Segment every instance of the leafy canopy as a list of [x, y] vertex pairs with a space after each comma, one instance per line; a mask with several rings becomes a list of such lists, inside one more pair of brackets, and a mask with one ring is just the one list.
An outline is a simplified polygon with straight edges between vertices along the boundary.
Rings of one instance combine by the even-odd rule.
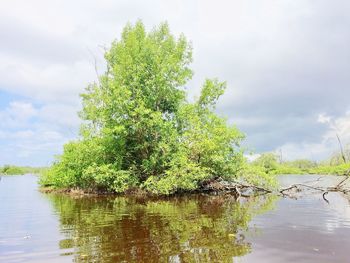
[[204, 83], [199, 98], [192, 103], [187, 102], [184, 86], [191, 78], [193, 73], [189, 66], [192, 61], [192, 47], [183, 35], [177, 38], [170, 33], [168, 25], [164, 23], [148, 33], [141, 21], [133, 26], [128, 24], [124, 29], [120, 40], [113, 42], [110, 49], [106, 53], [107, 70], [99, 79], [98, 83], [91, 83], [82, 95], [83, 107], [80, 115], [84, 122], [79, 140], [65, 145], [63, 154], [42, 179], [42, 184], [58, 187], [79, 187], [118, 192], [122, 192], [131, 187], [138, 186], [155, 193], [165, 194], [196, 189], [205, 180], [220, 177], [231, 179], [236, 177], [242, 165], [243, 157], [239, 145], [244, 136], [237, 128], [228, 125], [224, 119], [215, 114], [215, 106], [219, 98], [224, 92], [227, 83], [208, 79]]

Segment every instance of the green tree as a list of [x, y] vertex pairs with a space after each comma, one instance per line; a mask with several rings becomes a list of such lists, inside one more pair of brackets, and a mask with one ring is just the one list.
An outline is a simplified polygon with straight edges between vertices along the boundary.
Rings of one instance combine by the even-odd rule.
[[317, 167], [317, 163], [313, 161], [305, 159], [299, 159], [288, 163], [291, 167], [294, 167], [300, 169], [302, 171], [306, 172], [313, 168]]
[[276, 154], [272, 153], [262, 153], [252, 164], [263, 168], [266, 173], [274, 173], [277, 169], [278, 165], [277, 158]]
[[1, 174], [6, 175], [21, 175], [25, 173], [25, 171], [20, 167], [9, 165], [4, 165], [0, 170], [0, 176]]
[[105, 55], [107, 70], [99, 79], [98, 83], [93, 83], [87, 87], [86, 92], [82, 94], [83, 108], [80, 115], [84, 122], [81, 131], [81, 137], [78, 141], [67, 144], [64, 148], [64, 152], [42, 179], [42, 184], [58, 187], [79, 187], [121, 192], [130, 187], [139, 186], [155, 193], [165, 194], [196, 189], [203, 180], [220, 176], [229, 179], [235, 178], [243, 163], [243, 155], [239, 145], [244, 136], [236, 127], [228, 125], [224, 119], [215, 114], [215, 106], [219, 98], [224, 92], [226, 84], [215, 79], [205, 81], [198, 100], [192, 103], [187, 102], [184, 86], [193, 74], [189, 66], [192, 60], [192, 47], [183, 35], [177, 38], [172, 35], [166, 23], [147, 33], [142, 22], [137, 22], [134, 26], [127, 24], [119, 41], [115, 41]]

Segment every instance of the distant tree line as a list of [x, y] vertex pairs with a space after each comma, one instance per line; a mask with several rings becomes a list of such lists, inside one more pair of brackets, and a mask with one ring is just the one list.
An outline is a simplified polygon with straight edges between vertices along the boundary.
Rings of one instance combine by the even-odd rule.
[[279, 155], [275, 153], [265, 153], [261, 154], [258, 158], [250, 163], [251, 166], [268, 174], [325, 174], [342, 175], [346, 175], [350, 173], [350, 162], [346, 160], [350, 160], [350, 144], [345, 147], [344, 148], [343, 152], [336, 152], [330, 156], [327, 160], [325, 160], [318, 162], [306, 159], [301, 159], [290, 161], [284, 161], [279, 158]]
[[15, 175], [34, 174], [40, 174], [48, 168], [44, 167], [37, 167], [21, 166], [9, 165], [5, 165], [1, 167], [0, 168], [0, 175]]

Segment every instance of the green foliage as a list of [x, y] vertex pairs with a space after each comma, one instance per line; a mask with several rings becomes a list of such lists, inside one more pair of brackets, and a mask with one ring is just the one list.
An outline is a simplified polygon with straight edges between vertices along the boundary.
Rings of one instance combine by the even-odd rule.
[[253, 163], [254, 166], [261, 167], [266, 174], [276, 174], [278, 166], [277, 160], [277, 156], [275, 154], [271, 153], [264, 153], [256, 159]]
[[148, 190], [154, 193], [161, 194], [170, 194], [176, 191], [187, 191], [196, 189], [199, 183], [207, 178], [211, 177], [210, 171], [206, 167], [201, 167], [198, 163], [192, 162], [188, 160], [187, 156], [183, 155], [181, 156], [174, 156], [170, 163], [170, 168], [166, 171], [164, 175], [160, 177], [155, 176], [151, 176], [143, 183], [143, 187]]
[[310, 172], [313, 168], [317, 167], [317, 163], [306, 159], [299, 159], [297, 160], [291, 161], [287, 161], [280, 163], [277, 165], [276, 174], [305, 174], [310, 173]]
[[7, 165], [5, 165], [1, 168], [0, 173], [0, 174], [9, 175], [21, 175], [25, 173], [25, 172], [22, 168], [15, 166]]
[[40, 180], [40, 184], [44, 186], [52, 186], [60, 188], [65, 188], [82, 186], [83, 182], [82, 177], [84, 171], [89, 168], [90, 165], [101, 164], [104, 157], [103, 152], [104, 148], [100, 143], [101, 140], [95, 138], [93, 139], [67, 143], [64, 147], [64, 154], [60, 156], [50, 169], [43, 174]]
[[242, 170], [242, 174], [248, 174], [247, 181], [254, 180], [255, 177], [259, 182], [259, 179], [262, 183], [264, 178], [270, 178], [265, 175], [272, 175], [295, 174], [314, 174], [345, 175], [350, 172], [350, 163], [344, 163], [344, 161], [339, 161], [340, 163], [334, 161], [335, 156], [338, 156], [339, 160], [339, 154], [333, 154], [329, 160], [318, 163], [317, 162], [305, 159], [300, 159], [292, 161], [285, 161], [281, 163], [277, 161], [277, 156], [273, 153], [263, 153], [261, 156], [250, 164], [246, 165], [246, 167]]
[[0, 167], [0, 175], [15, 175], [34, 174], [40, 174], [44, 172], [47, 168], [43, 167], [37, 167], [21, 166], [7, 165], [2, 166], [4, 167]]
[[244, 163], [243, 154], [239, 146], [244, 136], [236, 127], [228, 125], [226, 120], [215, 114], [215, 106], [219, 98], [224, 92], [226, 84], [215, 79], [205, 81], [198, 100], [191, 103], [187, 102], [183, 87], [192, 76], [192, 71], [189, 67], [192, 57], [192, 48], [184, 36], [176, 38], [170, 33], [167, 24], [162, 24], [150, 32], [146, 32], [142, 22], [137, 22], [135, 26], [127, 25], [124, 29], [121, 39], [112, 43], [110, 50], [106, 52], [107, 72], [99, 78], [99, 82], [88, 86], [85, 93], [81, 95], [83, 100], [83, 109], [80, 115], [85, 122], [81, 129], [81, 137], [79, 141], [65, 145], [63, 154], [41, 180], [42, 185], [48, 185], [56, 187], [75, 187], [99, 189], [116, 192], [123, 192], [129, 187], [139, 186], [148, 191], [159, 194], [169, 194], [180, 191], [188, 191], [196, 189], [204, 179], [219, 177], [229, 180], [236, 178]]
[[304, 172], [306, 172], [313, 168], [317, 167], [317, 163], [313, 161], [305, 159], [297, 159], [299, 160], [290, 161], [292, 162], [287, 162], [286, 165], [297, 168]]
[[350, 163], [345, 163], [347, 164], [342, 163], [344, 164], [334, 165], [321, 165], [312, 169], [310, 169], [309, 173], [314, 174], [321, 174], [342, 175], [346, 175], [350, 173]]
[[310, 173], [311, 170], [317, 167], [317, 163], [309, 160], [301, 159], [292, 161], [278, 162], [278, 158], [276, 154], [272, 153], [264, 153], [258, 158], [252, 162], [250, 169], [259, 169], [263, 172], [262, 177], [264, 173], [266, 174], [272, 175], [295, 174], [305, 174]]
[[86, 188], [96, 189], [102, 191], [106, 191], [119, 193], [123, 192], [129, 188], [137, 185], [137, 180], [134, 176], [130, 171], [117, 170], [109, 164], [107, 165], [103, 165], [99, 166], [95, 165], [89, 166], [83, 173], [82, 180], [84, 183], [83, 187]]
[[320, 164], [310, 168], [308, 172], [312, 174], [321, 174], [342, 175], [350, 175], [350, 144], [349, 144], [344, 147], [343, 152], [345, 159], [347, 162], [345, 163], [341, 152], [339, 151], [336, 152], [331, 155], [330, 158], [320, 163]]
[[277, 182], [276, 178], [275, 173], [267, 173], [264, 167], [263, 167], [256, 165], [252, 165], [248, 163], [245, 163], [241, 170], [239, 172], [239, 178], [252, 185], [263, 187], [267, 189], [272, 189], [277, 187]]
[[307, 174], [309, 170], [303, 170], [295, 166], [292, 166], [294, 165], [287, 162], [285, 162], [283, 163], [278, 165], [277, 170], [276, 168], [275, 174], [282, 175], [295, 174], [293, 175], [299, 174], [299, 175], [303, 174]]

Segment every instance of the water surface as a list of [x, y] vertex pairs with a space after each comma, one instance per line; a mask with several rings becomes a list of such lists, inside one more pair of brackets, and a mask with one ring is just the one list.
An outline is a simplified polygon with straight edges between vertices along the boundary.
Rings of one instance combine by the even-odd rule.
[[[330, 203], [325, 202], [319, 193], [310, 193], [297, 199], [283, 198], [272, 195], [256, 198], [236, 200], [229, 196], [208, 196], [196, 195], [154, 200], [120, 197], [91, 197], [75, 198], [63, 195], [45, 194], [37, 192], [36, 176], [2, 177], [0, 184], [0, 262], [192, 262], [348, 262], [348, 250], [350, 246], [350, 207], [348, 198], [336, 193], [326, 195]], [[282, 184], [287, 185], [297, 182], [313, 181], [317, 177], [305, 176], [289, 176], [282, 178]], [[319, 184], [336, 184], [340, 178], [328, 177], [320, 180]]]

